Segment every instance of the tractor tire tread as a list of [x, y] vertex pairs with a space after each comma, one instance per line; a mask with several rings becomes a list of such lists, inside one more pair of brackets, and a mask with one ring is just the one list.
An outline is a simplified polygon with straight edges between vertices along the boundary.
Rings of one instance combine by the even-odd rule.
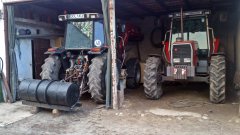
[[92, 59], [92, 63], [89, 67], [88, 80], [89, 92], [96, 103], [100, 103], [98, 104], [104, 103], [105, 99], [104, 90], [105, 90], [102, 86], [102, 81], [106, 82], [103, 79], [103, 75], [105, 79], [105, 75], [104, 70], [106, 70], [106, 68], [104, 67], [106, 63], [106, 59], [107, 59], [106, 55], [102, 55], [104, 56], [98, 56]]
[[216, 55], [218, 56], [212, 56], [211, 60], [210, 71], [210, 101], [213, 103], [220, 104], [218, 103], [223, 103], [225, 102], [226, 94], [226, 75], [226, 66], [225, 57], [221, 55]]
[[146, 66], [144, 72], [144, 91], [147, 98], [155, 100], [159, 99], [162, 96], [163, 92], [161, 85], [158, 78], [159, 70], [161, 62], [161, 59], [157, 57], [149, 57], [146, 62]]
[[40, 74], [42, 80], [46, 79], [49, 80], [59, 80], [59, 71], [61, 67], [61, 62], [58, 56], [49, 56], [49, 57], [45, 59], [44, 64], [40, 67], [42, 68], [42, 72]]

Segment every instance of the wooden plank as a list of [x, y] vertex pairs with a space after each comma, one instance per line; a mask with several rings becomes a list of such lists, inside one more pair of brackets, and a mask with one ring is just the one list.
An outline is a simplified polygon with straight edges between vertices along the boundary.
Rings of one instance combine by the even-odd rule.
[[17, 37], [15, 38], [20, 39], [33, 39], [37, 38], [46, 39], [55, 39], [60, 37], [64, 37], [64, 34], [38, 34], [40, 35], [34, 34], [30, 34], [32, 35], [17, 35]]
[[8, 99], [9, 99], [10, 103], [13, 103], [13, 99], [9, 86], [7, 81], [6, 78], [5, 74], [2, 72], [2, 77], [4, 85], [7, 95]]
[[57, 25], [47, 23], [43, 22], [41, 22], [29, 19], [21, 18], [15, 18], [15, 23], [18, 24], [24, 24], [32, 26], [37, 26], [45, 28], [49, 28], [54, 29], [63, 30], [63, 28]]
[[50, 109], [55, 109], [65, 111], [71, 112], [69, 111], [75, 111], [79, 110], [79, 107], [81, 107], [81, 104], [79, 104], [73, 107], [62, 106], [58, 105], [50, 105], [41, 103], [26, 101], [22, 101], [22, 104], [32, 106], [43, 108]]

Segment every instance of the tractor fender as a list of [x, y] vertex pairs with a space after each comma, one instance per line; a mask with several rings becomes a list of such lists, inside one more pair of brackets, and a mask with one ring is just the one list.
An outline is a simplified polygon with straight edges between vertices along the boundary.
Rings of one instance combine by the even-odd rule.
[[63, 48], [50, 48], [47, 50], [48, 51], [43, 54], [52, 55], [60, 55], [66, 52], [67, 51]]

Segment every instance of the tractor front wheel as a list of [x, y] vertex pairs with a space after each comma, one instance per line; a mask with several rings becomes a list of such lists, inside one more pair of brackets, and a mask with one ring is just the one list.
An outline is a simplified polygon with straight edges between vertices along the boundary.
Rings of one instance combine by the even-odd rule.
[[210, 101], [213, 103], [223, 103], [225, 100], [225, 90], [226, 80], [225, 76], [226, 72], [225, 57], [220, 55], [216, 55], [218, 56], [213, 56], [211, 57], [210, 74]]
[[157, 57], [149, 57], [146, 62], [146, 66], [144, 72], [144, 91], [147, 98], [155, 100], [159, 99], [162, 95], [163, 93], [161, 79], [161, 59]]

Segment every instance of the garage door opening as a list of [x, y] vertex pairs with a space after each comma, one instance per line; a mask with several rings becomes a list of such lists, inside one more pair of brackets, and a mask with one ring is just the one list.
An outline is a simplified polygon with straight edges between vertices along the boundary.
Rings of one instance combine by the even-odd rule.
[[[180, 12], [181, 7], [185, 11], [193, 10], [197, 11], [201, 9], [206, 9], [211, 10], [211, 14], [209, 17], [209, 24], [214, 30], [215, 34], [220, 40], [221, 49], [225, 52], [227, 60], [227, 91], [231, 91], [233, 87], [233, 79], [236, 68], [236, 43], [237, 37], [235, 36], [237, 32], [235, 28], [237, 25], [237, 14], [238, 14], [236, 1], [232, 1], [216, 0], [212, 1], [206, 0], [200, 2], [196, 0], [185, 0], [163, 1], [159, 0], [149, 1], [137, 1], [133, 0], [130, 2], [126, 0], [122, 0], [120, 1], [116, 1], [116, 17], [125, 22], [129, 22], [140, 28], [144, 38], [140, 41], [134, 42], [129, 42], [126, 49], [127, 52], [125, 61], [132, 58], [137, 58], [141, 64], [141, 71], [142, 77], [141, 82], [143, 83], [144, 66], [149, 55], [150, 54], [161, 54], [162, 41], [164, 40], [165, 34], [170, 28], [170, 22], [171, 20], [168, 16], [169, 13]], [[58, 16], [63, 14], [98, 13], [102, 14], [101, 1], [94, 0], [84, 1], [79, 0], [73, 1], [59, 0], [58, 2], [54, 1], [39, 1], [27, 3], [16, 4], [14, 5], [15, 11], [15, 17], [17, 32], [16, 44], [15, 48], [18, 65], [18, 73], [20, 81], [27, 78], [40, 78], [39, 73], [40, 71], [39, 66], [44, 63], [43, 58], [47, 56], [42, 53], [49, 47], [59, 47], [63, 45], [65, 41], [64, 36], [66, 32], [65, 27], [65, 23], [58, 20]], [[142, 84], [140, 87], [134, 90], [127, 90], [125, 91], [129, 98], [132, 99], [131, 94], [137, 92], [132, 97], [138, 97], [138, 91], [140, 95], [144, 95]], [[231, 99], [234, 95], [233, 92], [228, 92], [227, 99]], [[143, 96], [140, 96], [142, 101], [147, 99]], [[22, 69], [21, 65], [25, 65], [26, 68]], [[181, 94], [181, 90], [175, 92]], [[177, 85], [175, 89], [179, 89]]]

